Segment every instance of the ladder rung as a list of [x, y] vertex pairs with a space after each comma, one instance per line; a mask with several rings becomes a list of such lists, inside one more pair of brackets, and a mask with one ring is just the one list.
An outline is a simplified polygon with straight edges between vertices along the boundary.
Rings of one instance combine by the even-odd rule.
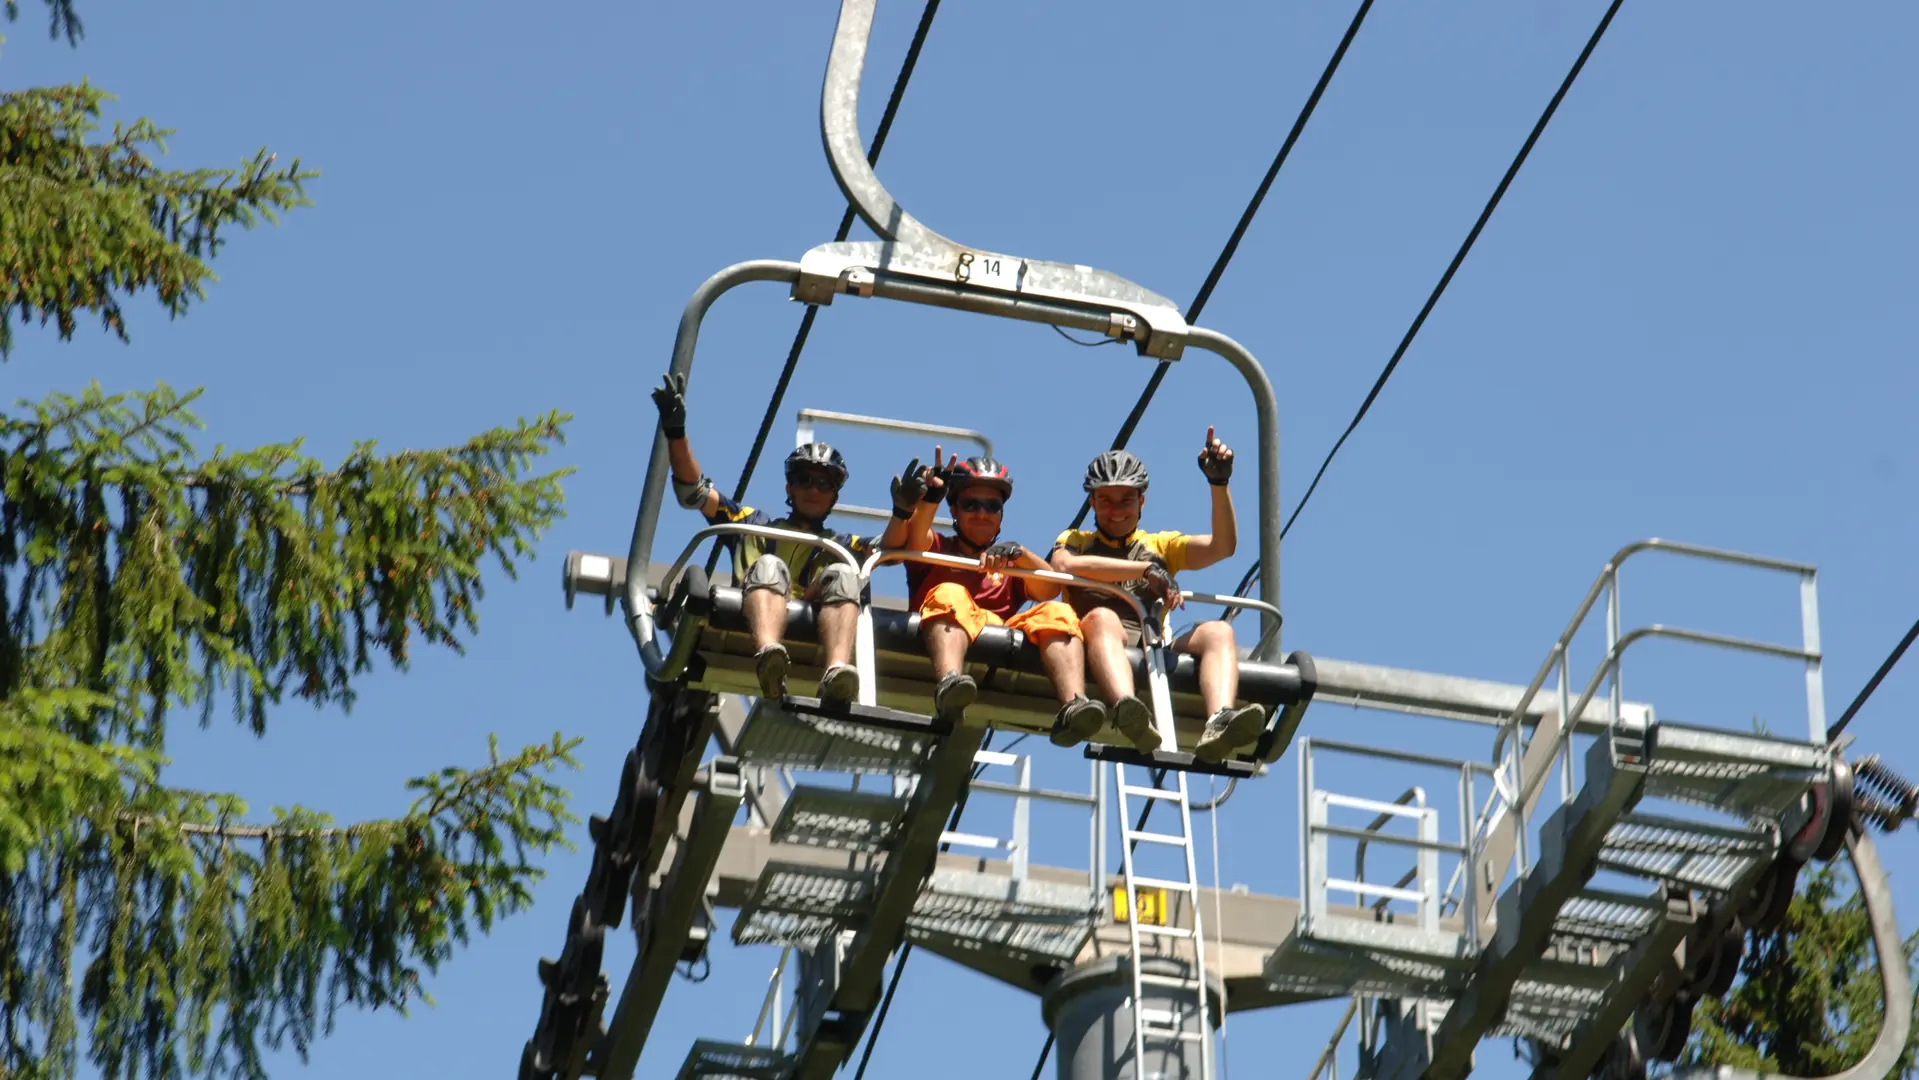
[[1149, 935], [1188, 939], [1192, 937], [1192, 931], [1188, 928], [1169, 926], [1163, 926], [1147, 923], [1136, 923], [1135, 925], [1139, 933]]
[[1155, 888], [1164, 889], [1168, 891], [1192, 894], [1198, 892], [1194, 886], [1186, 882], [1152, 878], [1137, 875], [1133, 875], [1130, 879], [1129, 883], [1133, 890], [1144, 888]]
[[1166, 799], [1178, 802], [1185, 802], [1185, 795], [1177, 789], [1169, 789], [1142, 787], [1133, 785], [1121, 784], [1119, 786], [1122, 793], [1137, 797]]
[[1125, 839], [1131, 841], [1145, 841], [1166, 844], [1171, 846], [1184, 847], [1188, 846], [1188, 840], [1184, 836], [1144, 831], [1136, 831], [1126, 828], [1123, 833]]

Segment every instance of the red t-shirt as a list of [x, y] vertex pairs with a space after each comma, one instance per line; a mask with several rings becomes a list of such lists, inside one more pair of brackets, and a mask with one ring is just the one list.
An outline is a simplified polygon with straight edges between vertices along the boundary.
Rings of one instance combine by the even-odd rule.
[[[964, 586], [980, 608], [1004, 619], [1008, 619], [1028, 601], [1024, 579], [1004, 574], [988, 575], [982, 571], [908, 562], [906, 568], [911, 606], [915, 611], [921, 607], [927, 594], [937, 585], [947, 582], [957, 582]], [[944, 534], [933, 533], [930, 553], [966, 558], [975, 556], [963, 551], [955, 538]]]

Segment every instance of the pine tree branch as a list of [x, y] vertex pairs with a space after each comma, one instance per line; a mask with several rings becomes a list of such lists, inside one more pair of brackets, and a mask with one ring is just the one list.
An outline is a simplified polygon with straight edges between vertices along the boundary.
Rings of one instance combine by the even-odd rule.
[[[50, 17], [49, 36], [56, 39], [64, 35], [71, 45], [77, 45], [80, 38], [84, 36], [84, 29], [74, 9], [72, 0], [47, 0]], [[18, 20], [18, 0], [5, 0], [4, 11], [9, 22]]]
[[[54, 323], [62, 340], [72, 337], [82, 313], [97, 313], [105, 330], [128, 339], [120, 297], [151, 289], [171, 316], [179, 317], [215, 277], [205, 262], [219, 253], [222, 229], [277, 221], [279, 212], [310, 204], [303, 185], [319, 175], [295, 162], [282, 168], [265, 148], [235, 168], [164, 171], [153, 164], [170, 132], [144, 119], [114, 127], [111, 139], [93, 143], [103, 105], [112, 96], [86, 84], [0, 93], [0, 361], [11, 352], [13, 321]], [[56, 26], [63, 5], [55, 3]]]
[[[410, 780], [417, 800], [401, 818], [339, 826], [324, 814], [298, 808], [277, 810], [272, 824], [237, 824], [247, 810], [237, 798], [146, 787], [83, 817], [81, 834], [41, 847], [20, 874], [0, 875], [0, 984], [23, 991], [0, 998], [6, 1029], [46, 1032], [42, 1043], [22, 1049], [0, 1045], [0, 1075], [36, 1057], [53, 1062], [71, 1059], [76, 1021], [86, 1024], [90, 1058], [103, 1075], [264, 1076], [263, 1053], [290, 1043], [303, 1056], [345, 1005], [404, 1010], [416, 998], [432, 1004], [423, 981], [477, 931], [531, 902], [531, 885], [543, 875], [529, 860], [565, 842], [565, 792], [546, 777], [557, 767], [577, 767], [573, 742], [557, 736], [504, 759], [492, 740], [487, 764]], [[79, 1000], [59, 992], [69, 963], [77, 973]]]
[[320, 706], [353, 704], [355, 676], [372, 669], [378, 656], [404, 670], [416, 640], [461, 651], [484, 594], [480, 563], [489, 556], [511, 578], [537, 536], [561, 513], [560, 481], [570, 470], [534, 475], [531, 465], [563, 439], [564, 414], [553, 413], [484, 433], [459, 447], [385, 454], [363, 442], [331, 470], [302, 454], [298, 442], [199, 457], [187, 436], [198, 424], [185, 397], [163, 386], [149, 394], [53, 396], [21, 415], [0, 417], [0, 594], [10, 605], [0, 624], [0, 688], [80, 688], [115, 697], [116, 708], [91, 712], [76, 735], [157, 747], [169, 708], [200, 705], [203, 723], [210, 722], [219, 688], [230, 690], [236, 715], [263, 733], [268, 709], [291, 694]]

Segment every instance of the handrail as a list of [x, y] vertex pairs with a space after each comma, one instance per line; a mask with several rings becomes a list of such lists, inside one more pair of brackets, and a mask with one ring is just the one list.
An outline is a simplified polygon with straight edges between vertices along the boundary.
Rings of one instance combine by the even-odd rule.
[[[1726, 648], [1803, 659], [1817, 659], [1819, 654], [1766, 643], [1653, 624], [1627, 632], [1609, 652], [1589, 681], [1571, 712], [1576, 716], [1588, 705], [1609, 672], [1615, 672], [1626, 649], [1639, 640], [1660, 637], [1721, 646]], [[1524, 806], [1550, 771], [1547, 767], [1522, 780], [1515, 805], [1523, 812]], [[1561, 724], [1546, 760], [1552, 761], [1570, 738], [1574, 725]]]
[[[1426, 809], [1426, 796], [1422, 787], [1415, 785], [1410, 787], [1392, 802], [1396, 805], [1415, 806], [1422, 811]], [[1364, 869], [1365, 855], [1368, 841], [1360, 840], [1356, 846], [1355, 857], [1355, 879], [1364, 883]], [[1368, 832], [1377, 832], [1396, 818], [1404, 816], [1389, 812], [1382, 812], [1364, 828]]]
[[[1784, 651], [1778, 646], [1656, 626], [1619, 637], [1618, 574], [1625, 560], [1643, 551], [1661, 551], [1702, 560], [1793, 573], [1807, 583], [1815, 577], [1817, 568], [1809, 564], [1656, 538], [1625, 544], [1605, 563], [1566, 628], [1559, 637], [1495, 738], [1495, 756], [1504, 751], [1511, 739], [1515, 776], [1520, 791], [1515, 806], [1520, 865], [1526, 865], [1525, 805], [1566, 743], [1605, 674], [1613, 674], [1612, 711], [1608, 718], [1608, 731], [1615, 730], [1619, 722], [1618, 661], [1626, 645], [1642, 636], [1664, 636], [1741, 649], [1762, 646], [1755, 650], [1804, 659], [1816, 667], [1820, 657], [1810, 650]], [[1516, 737], [1529, 708], [1555, 666], [1564, 666], [1571, 643], [1601, 595], [1609, 592], [1609, 652], [1577, 705], [1562, 710], [1560, 729], [1544, 767], [1532, 779], [1527, 778], [1520, 742]], [[1809, 705], [1816, 712], [1820, 704], [1810, 699], [1817, 675], [1809, 671]], [[1811, 618], [1809, 602], [1802, 597], [1802, 617]], [[1809, 638], [1816, 641], [1816, 629], [1806, 623]], [[1823, 727], [1823, 716], [1813, 717]]]
[[1143, 604], [1130, 592], [1111, 583], [1095, 581], [1052, 570], [1031, 570], [1015, 567], [1003, 567], [987, 572], [979, 560], [931, 552], [900, 548], [888, 548], [875, 551], [860, 568], [860, 580], [862, 587], [869, 583], [872, 572], [882, 565], [899, 562], [917, 562], [930, 565], [995, 573], [1075, 587], [1081, 587], [1115, 596], [1127, 602], [1138, 616], [1144, 636], [1150, 628], [1155, 647], [1161, 646], [1158, 639], [1162, 636], [1149, 618]]
[[800, 438], [810, 442], [814, 421], [858, 427], [868, 427], [904, 433], [964, 439], [979, 446], [983, 456], [995, 456], [992, 441], [982, 432], [972, 429], [803, 407], [797, 414]]

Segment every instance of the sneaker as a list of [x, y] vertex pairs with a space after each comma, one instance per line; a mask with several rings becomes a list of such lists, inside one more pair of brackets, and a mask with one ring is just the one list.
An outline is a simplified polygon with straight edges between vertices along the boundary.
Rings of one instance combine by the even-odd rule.
[[835, 664], [828, 667], [820, 679], [818, 691], [820, 699], [824, 702], [842, 705], [849, 705], [855, 702], [859, 694], [860, 676], [857, 668], [850, 664]]
[[1112, 705], [1111, 714], [1114, 727], [1142, 753], [1151, 754], [1162, 745], [1162, 738], [1153, 725], [1151, 712], [1145, 703], [1135, 696], [1130, 695], [1119, 699]]
[[1095, 735], [1107, 722], [1107, 710], [1103, 704], [1088, 698], [1083, 694], [1076, 697], [1060, 709], [1049, 738], [1053, 745], [1061, 747], [1070, 747]]
[[760, 650], [755, 655], [756, 676], [763, 697], [775, 700], [785, 697], [785, 678], [789, 660], [788, 652], [783, 645], [775, 643]]
[[934, 695], [934, 708], [937, 716], [957, 724], [963, 719], [966, 708], [976, 700], [978, 692], [977, 684], [971, 676], [961, 673], [945, 675], [937, 685]]
[[1224, 760], [1239, 748], [1255, 742], [1263, 730], [1266, 718], [1263, 709], [1257, 704], [1236, 708], [1230, 707], [1220, 710], [1209, 719], [1193, 752], [1196, 758], [1216, 764]]

